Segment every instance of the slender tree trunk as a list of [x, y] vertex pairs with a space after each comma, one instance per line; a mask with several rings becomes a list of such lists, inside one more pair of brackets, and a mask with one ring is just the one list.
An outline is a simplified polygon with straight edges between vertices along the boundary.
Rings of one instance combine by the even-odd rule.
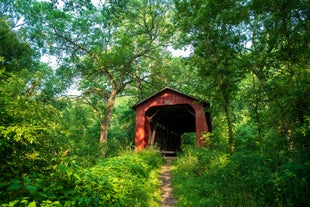
[[258, 141], [261, 145], [262, 143], [262, 131], [261, 127], [262, 129], [260, 118], [258, 107], [259, 103], [260, 102], [256, 99], [254, 103], [254, 112], [255, 120], [257, 125]]
[[226, 120], [227, 125], [228, 129], [228, 145], [230, 153], [233, 153], [234, 151], [234, 140], [232, 126], [232, 122], [230, 112], [229, 106], [229, 102], [228, 97], [224, 97], [224, 109]]
[[[261, 101], [261, 95], [260, 95], [262, 91], [261, 92], [261, 87], [259, 82], [258, 85], [259, 86], [256, 86], [256, 81], [253, 73], [252, 72], [254, 88], [256, 91], [254, 94], [254, 100], [253, 104], [254, 116], [256, 123], [257, 126], [258, 140], [259, 143], [262, 144], [262, 126], [260, 118], [259, 109], [259, 105]], [[255, 87], [258, 87], [257, 91]]]
[[106, 142], [108, 137], [108, 133], [109, 125], [113, 108], [114, 106], [117, 93], [117, 90], [113, 88], [111, 92], [110, 96], [108, 100], [105, 112], [103, 120], [101, 123], [100, 143], [104, 143]]

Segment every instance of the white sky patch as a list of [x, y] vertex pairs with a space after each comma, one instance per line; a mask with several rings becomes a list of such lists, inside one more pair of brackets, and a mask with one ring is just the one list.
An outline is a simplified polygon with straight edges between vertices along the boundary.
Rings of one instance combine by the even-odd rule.
[[83, 93], [82, 92], [78, 90], [78, 80], [75, 80], [68, 90], [66, 91], [66, 95], [75, 96], [79, 96]]
[[181, 49], [175, 49], [171, 46], [169, 46], [168, 45], [167, 50], [170, 51], [173, 57], [189, 57], [193, 51], [191, 46], [188, 46]]
[[54, 56], [49, 55], [45, 54], [40, 58], [40, 61], [47, 64], [54, 70], [58, 67], [57, 60], [58, 59]]
[[247, 41], [245, 47], [247, 48], [251, 48], [252, 46], [252, 41], [248, 41], [248, 43]]
[[99, 7], [105, 4], [106, 3], [105, 0], [91, 0], [92, 4], [96, 7]]

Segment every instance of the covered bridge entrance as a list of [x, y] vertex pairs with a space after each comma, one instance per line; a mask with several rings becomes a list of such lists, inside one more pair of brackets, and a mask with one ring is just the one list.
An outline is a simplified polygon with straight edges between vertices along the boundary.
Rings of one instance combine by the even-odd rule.
[[174, 152], [180, 150], [182, 133], [190, 132], [196, 132], [196, 142], [199, 147], [209, 143], [203, 143], [201, 137], [203, 133], [209, 132], [211, 123], [209, 114], [204, 110], [207, 105], [200, 102], [195, 98], [170, 88], [164, 88], [164, 89], [133, 106], [136, 111], [136, 120], [135, 143], [138, 150], [141, 150], [148, 146], [152, 146], [154, 145], [158, 146], [161, 151], [168, 152]]

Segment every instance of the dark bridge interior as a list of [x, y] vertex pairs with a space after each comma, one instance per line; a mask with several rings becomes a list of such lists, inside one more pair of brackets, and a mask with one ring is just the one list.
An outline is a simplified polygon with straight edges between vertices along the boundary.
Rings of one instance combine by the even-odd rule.
[[188, 132], [196, 132], [195, 123], [195, 113], [193, 108], [189, 105], [185, 104], [180, 105], [156, 106], [151, 108], [146, 111], [146, 116], [150, 118], [150, 136], [148, 145], [150, 146], [157, 145], [161, 151], [166, 152], [175, 152], [180, 150], [181, 142], [181, 137], [183, 133]]

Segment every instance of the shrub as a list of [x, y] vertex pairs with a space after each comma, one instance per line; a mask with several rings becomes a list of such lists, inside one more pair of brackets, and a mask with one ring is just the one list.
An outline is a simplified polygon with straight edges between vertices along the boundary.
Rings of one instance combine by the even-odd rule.
[[14, 178], [7, 182], [0, 183], [0, 188], [5, 190], [1, 198], [4, 201], [1, 206], [23, 206], [39, 204], [41, 206], [159, 206], [160, 196], [158, 174], [158, 169], [162, 162], [162, 158], [158, 152], [146, 150], [140, 153], [128, 152], [122, 156], [104, 159], [98, 162], [98, 164], [88, 168], [83, 168], [79, 166], [72, 161], [63, 161], [46, 169], [42, 169], [42, 173], [31, 173], [19, 179]]

